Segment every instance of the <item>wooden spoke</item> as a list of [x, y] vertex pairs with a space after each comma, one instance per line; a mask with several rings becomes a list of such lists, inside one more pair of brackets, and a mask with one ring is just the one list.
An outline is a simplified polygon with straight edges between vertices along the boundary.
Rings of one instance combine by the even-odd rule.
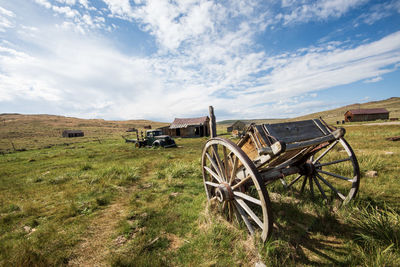
[[241, 192], [235, 191], [233, 191], [233, 194], [236, 196], [246, 200], [253, 203], [261, 206], [262, 205], [260, 200], [259, 200], [255, 198], [245, 194]]
[[322, 181], [333, 191], [343, 200], [345, 200], [346, 197], [341, 193], [327, 181], [320, 175], [317, 173], [316, 172], [316, 176]]
[[[214, 168], [217, 172], [219, 177], [222, 177], [220, 170], [218, 167], [217, 163], [214, 160], [207, 152], [205, 153], [210, 162]], [[204, 167], [206, 167], [205, 165]], [[222, 180], [221, 181], [222, 183]]]
[[303, 175], [298, 175], [290, 184], [285, 187], [288, 188], [289, 188], [300, 179]]
[[337, 160], [325, 163], [317, 163], [316, 162], [315, 167], [319, 167], [331, 165], [347, 161], [350, 161], [351, 159], [351, 157], [349, 157], [349, 158]]
[[247, 177], [243, 179], [238, 183], [233, 186], [232, 185], [232, 190], [234, 190], [239, 187], [241, 186], [248, 181], [251, 180], [251, 176], [250, 175], [248, 176]]
[[228, 178], [231, 177], [227, 174], [229, 174], [229, 164], [227, 155], [227, 151], [226, 147], [223, 147], [224, 162], [224, 166], [226, 182], [229, 182], [230, 179]]
[[301, 194], [303, 192], [307, 181], [307, 177], [304, 177], [304, 179], [300, 190]]
[[348, 178], [340, 175], [325, 171], [317, 169], [317, 173], [318, 172], [334, 177], [350, 182], [353, 182], [353, 179]]
[[228, 217], [231, 222], [233, 220], [232, 203], [230, 202], [228, 202]]
[[250, 222], [249, 221], [246, 214], [241, 206], [236, 202], [235, 203], [236, 209], [237, 209], [241, 217], [245, 223], [248, 229], [251, 234], [254, 234], [254, 229]]
[[[351, 199], [355, 197], [358, 191], [360, 180], [360, 172], [357, 159], [350, 145], [342, 138], [341, 138], [326, 146], [323, 151], [312, 155], [305, 164], [305, 170], [309, 170], [312, 171], [309, 178], [311, 195], [319, 195], [326, 200], [331, 199], [328, 193], [342, 200], [342, 205], [347, 204]], [[319, 190], [314, 190], [312, 183], [315, 183]], [[343, 153], [347, 154], [347, 156], [343, 156]], [[325, 162], [321, 162], [324, 157]], [[326, 155], [330, 152], [329, 156]]]
[[[244, 222], [249, 232], [252, 234], [256, 231], [261, 231], [261, 237], [264, 241], [270, 236], [272, 229], [272, 217], [269, 197], [260, 174], [254, 164], [243, 150], [230, 140], [218, 137], [214, 137], [207, 141], [203, 149], [202, 158], [202, 167], [203, 181], [208, 199], [217, 199], [216, 203], [219, 207], [219, 211], [225, 215], [228, 220], [236, 219]], [[226, 190], [233, 193], [233, 201], [226, 194]], [[254, 195], [247, 192], [247, 190], [254, 190]]]
[[215, 196], [211, 198], [210, 201], [214, 201], [218, 198]]
[[222, 213], [224, 211], [226, 207], [228, 202], [225, 201], [225, 203], [224, 201], [221, 209]]
[[327, 197], [324, 190], [323, 189], [318, 180], [316, 177], [312, 176], [312, 177], [314, 180], [319, 190], [324, 198], [325, 199], [327, 199]]
[[263, 228], [263, 223], [261, 221], [254, 213], [246, 203], [241, 199], [236, 198], [234, 201], [240, 205], [246, 212], [257, 224], [262, 230]]
[[221, 183], [223, 182], [219, 176], [209, 168], [206, 166], [202, 167], [209, 173], [220, 183]]
[[309, 178], [309, 184], [311, 196], [313, 199], [314, 197], [313, 181], [312, 176], [307, 177]]
[[314, 164], [324, 157], [339, 141], [340, 140], [337, 140], [335, 141], [320, 155], [314, 160], [312, 161]]
[[236, 173], [238, 165], [238, 159], [236, 156], [234, 159], [232, 171], [230, 177], [229, 185], [231, 185], [233, 182], [236, 176]]
[[213, 153], [215, 158], [217, 162], [218, 168], [219, 166], [219, 173], [223, 180], [226, 181], [227, 181], [226, 177], [225, 176], [225, 172], [224, 167], [219, 156], [217, 148], [216, 147], [218, 146], [212, 146]]
[[212, 182], [207, 181], [204, 183], [210, 186], [212, 186], [218, 188], [219, 186], [220, 185]]

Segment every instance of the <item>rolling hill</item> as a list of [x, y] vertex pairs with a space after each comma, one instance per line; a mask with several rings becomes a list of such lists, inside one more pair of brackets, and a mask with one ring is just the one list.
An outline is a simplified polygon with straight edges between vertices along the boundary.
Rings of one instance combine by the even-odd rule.
[[[154, 129], [168, 124], [146, 120], [109, 121], [101, 119], [81, 119], [77, 118], [60, 116], [43, 114], [39, 115], [26, 115], [12, 113], [14, 114], [0, 114], [0, 151], [8, 151], [26, 149], [38, 148], [55, 145], [66, 144], [77, 142], [91, 141], [101, 139], [112, 139], [119, 138], [126, 133], [126, 130], [133, 127], [139, 129], [143, 129], [145, 125], [151, 125]], [[67, 129], [72, 130], [82, 130], [86, 136], [81, 138], [61, 138], [62, 131]]]
[[[382, 108], [386, 108], [390, 113], [390, 118], [400, 118], [400, 97], [392, 97], [385, 100], [378, 101], [374, 101], [360, 104], [356, 103], [354, 104], [341, 107], [334, 109], [310, 114], [293, 118], [279, 119], [253, 119], [243, 120], [244, 122], [249, 123], [254, 123], [258, 124], [265, 123], [275, 123], [291, 121], [304, 120], [317, 118], [322, 117], [326, 122], [331, 123], [336, 123], [336, 121], [342, 121], [344, 118], [344, 113], [349, 110], [354, 109]], [[218, 125], [228, 126], [237, 120], [225, 120], [218, 122]]]

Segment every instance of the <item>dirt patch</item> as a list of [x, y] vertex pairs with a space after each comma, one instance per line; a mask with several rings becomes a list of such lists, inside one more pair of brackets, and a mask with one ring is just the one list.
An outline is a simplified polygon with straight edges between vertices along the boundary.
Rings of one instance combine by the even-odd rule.
[[110, 254], [112, 249], [109, 245], [113, 243], [112, 239], [118, 224], [118, 222], [127, 216], [128, 199], [125, 195], [119, 198], [100, 213], [93, 221], [88, 229], [84, 239], [76, 249], [74, 253], [77, 256], [69, 262], [69, 266], [108, 266], [107, 259]]
[[170, 233], [167, 233], [166, 236], [169, 241], [170, 241], [169, 250], [175, 251], [181, 247], [183, 244], [184, 242], [185, 241], [174, 234]]
[[361, 124], [364, 125], [370, 126], [373, 125], [371, 126], [376, 125], [400, 125], [400, 122], [383, 122], [379, 123], [373, 123]]

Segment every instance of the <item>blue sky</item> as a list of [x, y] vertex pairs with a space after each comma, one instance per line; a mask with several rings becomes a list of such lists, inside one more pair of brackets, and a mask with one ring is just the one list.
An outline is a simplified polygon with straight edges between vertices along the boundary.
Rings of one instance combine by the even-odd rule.
[[355, 103], [359, 103], [399, 96], [400, 72], [400, 1], [336, 0], [227, 1], [193, 0], [179, 1], [117, 0], [0, 0], [0, 113], [13, 112], [33, 114], [44, 113], [89, 118], [120, 119], [150, 119], [160, 121], [170, 121], [175, 117], [206, 116], [209, 104], [214, 106], [218, 120], [227, 119], [292, 117]]

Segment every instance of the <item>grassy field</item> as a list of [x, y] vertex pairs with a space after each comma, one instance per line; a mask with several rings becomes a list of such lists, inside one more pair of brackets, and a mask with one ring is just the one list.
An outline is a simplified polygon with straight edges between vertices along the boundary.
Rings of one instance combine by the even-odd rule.
[[[296, 197], [274, 187], [269, 187], [276, 223], [273, 235], [264, 245], [258, 238], [253, 239], [247, 233], [245, 227], [227, 223], [212, 206], [207, 204], [201, 174], [200, 161], [201, 151], [206, 139], [175, 139], [179, 147], [175, 149], [134, 149], [132, 145], [124, 143], [118, 132], [99, 142], [88, 137], [74, 139], [74, 143], [66, 143], [60, 136], [50, 141], [41, 135], [33, 137], [41, 144], [58, 144], [51, 146], [44, 145], [25, 151], [0, 155], [0, 266], [47, 266], [52, 265], [115, 266], [252, 266], [260, 260], [268, 266], [288, 266], [295, 265], [312, 266], [323, 265], [400, 266], [400, 182], [398, 178], [400, 157], [400, 142], [385, 141], [386, 137], [400, 135], [400, 127], [396, 125], [379, 126], [345, 125], [347, 132], [346, 137], [357, 155], [363, 176], [357, 199], [344, 208], [324, 204], [321, 200], [311, 201], [307, 194]], [[378, 177], [364, 177], [368, 170], [378, 171]]]

